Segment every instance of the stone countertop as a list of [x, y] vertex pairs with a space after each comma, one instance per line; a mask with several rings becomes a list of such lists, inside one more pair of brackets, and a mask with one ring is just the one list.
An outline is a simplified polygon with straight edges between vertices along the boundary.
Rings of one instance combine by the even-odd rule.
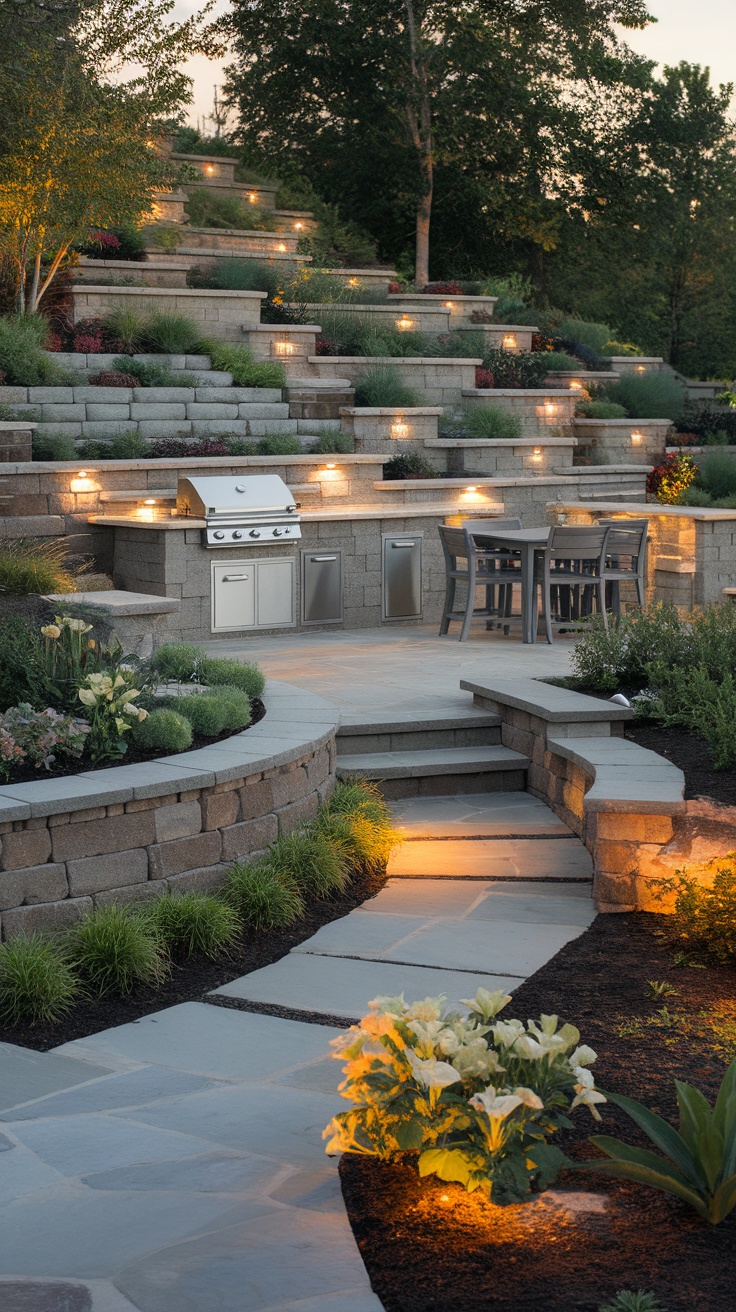
[[[705, 507], [692, 507], [633, 502], [581, 501], [548, 502], [548, 508], [553, 508], [558, 511], [569, 512], [582, 511], [612, 513], [650, 517], [666, 517], [704, 521], [723, 520], [736, 520], [736, 509], [728, 509]], [[642, 469], [642, 465], [633, 468]]]
[[[375, 504], [349, 505], [319, 509], [306, 509], [301, 512], [301, 523], [329, 521], [375, 520], [402, 519], [453, 514], [468, 508], [459, 505], [457, 501], [445, 502], [415, 502], [398, 505]], [[185, 531], [189, 529], [204, 529], [207, 523], [202, 519], [175, 517], [150, 521], [121, 516], [100, 514], [86, 516], [86, 522], [100, 526], [129, 528], [151, 531]], [[505, 509], [501, 502], [487, 503], [483, 502], [472, 508], [501, 515]]]
[[46, 594], [45, 599], [55, 603], [61, 608], [65, 606], [82, 604], [102, 607], [117, 616], [121, 616], [173, 613], [180, 609], [180, 599], [150, 594], [114, 589], [58, 594]]

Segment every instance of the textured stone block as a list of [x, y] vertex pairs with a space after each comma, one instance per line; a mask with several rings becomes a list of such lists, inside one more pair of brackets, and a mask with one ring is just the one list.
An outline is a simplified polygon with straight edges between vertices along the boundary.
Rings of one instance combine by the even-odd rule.
[[220, 860], [222, 843], [219, 831], [207, 831], [192, 837], [154, 845], [149, 848], [149, 867], [151, 878], [156, 879], [166, 878], [201, 866], [216, 865]]
[[86, 412], [85, 419], [91, 422], [130, 420], [130, 406], [126, 403], [88, 403], [85, 408]]
[[158, 881], [146, 880], [146, 882], [130, 885], [101, 892], [94, 896], [94, 907], [102, 907], [114, 904], [125, 905], [129, 903], [147, 900], [164, 895], [167, 890], [166, 881]]
[[169, 878], [166, 882], [169, 889], [172, 893], [182, 893], [190, 891], [208, 892], [218, 888], [223, 884], [227, 871], [227, 866], [223, 864], [217, 864], [187, 871]]
[[274, 805], [273, 798], [273, 778], [259, 780], [249, 784], [239, 790], [242, 812], [242, 818], [245, 820], [264, 815], [273, 809]]
[[202, 829], [207, 830], [220, 829], [235, 824], [240, 816], [240, 797], [236, 790], [232, 789], [226, 792], [204, 795], [201, 802], [202, 816]]
[[278, 809], [302, 798], [310, 791], [310, 785], [306, 770], [301, 766], [277, 777], [273, 782], [273, 792], [274, 806]]
[[45, 826], [41, 828], [21, 830], [7, 835], [2, 841], [2, 868], [7, 871], [42, 865], [48, 860], [51, 854], [51, 838], [48, 830]]
[[4, 939], [11, 939], [19, 934], [55, 932], [64, 929], [77, 922], [94, 908], [90, 897], [72, 898], [30, 906], [24, 906], [2, 912], [2, 927]]
[[132, 402], [130, 408], [131, 419], [138, 421], [164, 420], [168, 421], [186, 418], [186, 405], [181, 403], [170, 403], [158, 404], [148, 402], [144, 404]]
[[160, 807], [153, 812], [156, 838], [157, 842], [164, 842], [198, 834], [202, 827], [202, 817], [199, 803], [195, 801]]
[[232, 860], [264, 849], [278, 837], [278, 821], [274, 814], [230, 826], [222, 829], [222, 856], [224, 860]]
[[65, 865], [59, 864], [43, 864], [19, 870], [6, 872], [0, 875], [0, 910], [4, 911], [10, 908], [59, 900], [67, 897], [68, 889]]
[[668, 843], [673, 836], [673, 824], [670, 816], [640, 815], [611, 812], [598, 812], [597, 817], [597, 835], [599, 839], [643, 843]]
[[190, 402], [187, 406], [187, 417], [196, 420], [229, 420], [238, 418], [238, 404]]
[[96, 893], [146, 881], [148, 877], [148, 859], [145, 847], [68, 861], [67, 866], [70, 894], [74, 896]]
[[52, 832], [52, 847], [54, 860], [66, 860], [101, 855], [107, 853], [118, 853], [126, 849], [144, 846], [155, 841], [155, 828], [151, 813], [140, 815], [126, 815], [111, 817], [82, 824], [71, 824]]
[[319, 799], [317, 793], [313, 793], [308, 796], [287, 806], [277, 812], [280, 836], [287, 835], [314, 818], [319, 808]]

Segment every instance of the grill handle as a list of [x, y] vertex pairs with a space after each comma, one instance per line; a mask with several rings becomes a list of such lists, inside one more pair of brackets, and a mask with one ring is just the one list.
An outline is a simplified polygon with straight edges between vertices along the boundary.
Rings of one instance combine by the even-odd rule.
[[310, 560], [316, 562], [331, 562], [337, 559], [337, 555], [317, 555], [308, 557]]
[[415, 541], [394, 541], [390, 544], [392, 549], [411, 548], [415, 546]]
[[246, 574], [237, 574], [235, 575], [231, 575], [223, 576], [222, 582], [225, 583], [236, 581], [247, 581], [250, 575]]

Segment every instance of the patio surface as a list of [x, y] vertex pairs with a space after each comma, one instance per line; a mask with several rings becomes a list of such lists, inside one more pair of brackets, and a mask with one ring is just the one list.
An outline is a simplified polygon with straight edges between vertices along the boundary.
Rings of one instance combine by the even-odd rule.
[[[344, 1213], [335, 1162], [325, 1157], [321, 1130], [343, 1103], [336, 1093], [340, 1067], [328, 1055], [328, 1040], [364, 1011], [371, 996], [405, 991], [407, 998], [445, 993], [451, 1003], [472, 995], [478, 986], [513, 989], [593, 920], [589, 854], [543, 803], [522, 792], [396, 801], [394, 809], [407, 841], [393, 855], [387, 884], [378, 895], [344, 918], [325, 926], [280, 961], [224, 986], [209, 998], [176, 1006], [43, 1054], [0, 1044], [0, 1306], [4, 1312], [380, 1312]], [[532, 647], [484, 633], [461, 647], [420, 629], [298, 636], [217, 645], [261, 662], [270, 678], [287, 678], [339, 702], [347, 718], [391, 718], [391, 712], [468, 707], [458, 680], [490, 674], [565, 673], [569, 643]], [[289, 1015], [266, 1015], [259, 1007], [288, 1009]]]

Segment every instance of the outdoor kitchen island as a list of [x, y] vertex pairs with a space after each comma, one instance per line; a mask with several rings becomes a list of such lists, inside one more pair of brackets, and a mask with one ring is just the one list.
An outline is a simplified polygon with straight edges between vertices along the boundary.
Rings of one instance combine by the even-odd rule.
[[[176, 511], [148, 520], [131, 515], [93, 515], [89, 522], [112, 531], [113, 576], [117, 589], [180, 599], [179, 611], [168, 618], [167, 633], [174, 640], [197, 641], [291, 628], [306, 630], [336, 625], [357, 629], [397, 623], [438, 622], [445, 589], [444, 566], [437, 525], [458, 514], [457, 501], [387, 505], [385, 501], [299, 509], [290, 491], [277, 476], [181, 479]], [[473, 514], [494, 516], [502, 513], [503, 506], [489, 497]], [[247, 500], [250, 506], [238, 516], [234, 508]], [[260, 509], [257, 504], [256, 485], [264, 497]]]

